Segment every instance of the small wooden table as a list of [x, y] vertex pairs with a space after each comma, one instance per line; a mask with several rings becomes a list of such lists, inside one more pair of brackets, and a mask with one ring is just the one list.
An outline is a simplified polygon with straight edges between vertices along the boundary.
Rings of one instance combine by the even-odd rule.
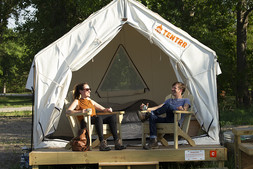
[[253, 168], [253, 142], [242, 142], [241, 140], [241, 136], [244, 135], [253, 135], [253, 127], [252, 125], [250, 126], [242, 126], [233, 128], [232, 131], [233, 132], [235, 137], [234, 141], [235, 149], [234, 148], [235, 154], [235, 168], [238, 169], [243, 169], [241, 168], [248, 169]]

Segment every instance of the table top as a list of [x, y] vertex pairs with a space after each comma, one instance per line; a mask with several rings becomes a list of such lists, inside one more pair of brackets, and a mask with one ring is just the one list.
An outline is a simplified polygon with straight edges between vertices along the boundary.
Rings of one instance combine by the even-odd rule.
[[253, 135], [253, 125], [250, 125], [246, 126], [242, 126], [234, 127], [232, 130], [232, 132], [236, 135]]

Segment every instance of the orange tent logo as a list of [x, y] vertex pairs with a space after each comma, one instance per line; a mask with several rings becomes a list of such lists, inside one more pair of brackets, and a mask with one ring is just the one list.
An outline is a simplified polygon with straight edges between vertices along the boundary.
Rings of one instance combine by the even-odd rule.
[[168, 39], [169, 40], [182, 47], [185, 48], [187, 47], [188, 43], [183, 40], [173, 33], [172, 33], [169, 31], [165, 29], [164, 30], [162, 25], [159, 26], [158, 25], [155, 29], [156, 32], [162, 35]]

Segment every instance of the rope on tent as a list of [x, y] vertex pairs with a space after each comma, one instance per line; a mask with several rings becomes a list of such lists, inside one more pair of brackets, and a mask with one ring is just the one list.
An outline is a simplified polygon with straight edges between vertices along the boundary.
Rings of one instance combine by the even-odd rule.
[[98, 35], [98, 34], [93, 24], [91, 23], [90, 27], [91, 25], [91, 27], [94, 31], [96, 35], [94, 42], [98, 43], [96, 44], [101, 44], [102, 42], [98, 37], [97, 39]]
[[214, 119], [213, 117], [210, 123], [206, 132], [208, 133], [212, 124], [213, 124]]
[[152, 30], [150, 34], [149, 32], [149, 41], [152, 45], [153, 43], [153, 39], [152, 41], [153, 37], [153, 33], [154, 27], [156, 23], [156, 21], [155, 21], [152, 26]]
[[44, 131], [40, 122], [38, 122], [41, 129], [42, 134], [43, 138], [42, 141], [44, 141], [45, 137]]

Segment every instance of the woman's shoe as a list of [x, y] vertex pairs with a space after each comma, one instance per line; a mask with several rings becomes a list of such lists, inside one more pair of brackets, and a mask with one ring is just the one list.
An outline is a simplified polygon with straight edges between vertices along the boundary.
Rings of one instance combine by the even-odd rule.
[[121, 141], [122, 140], [118, 139], [116, 140], [115, 141], [115, 150], [119, 150], [126, 149], [126, 146], [122, 145]]
[[100, 149], [99, 147], [100, 151], [109, 151], [112, 149], [107, 145], [107, 141], [105, 140], [104, 140], [100, 142]]

